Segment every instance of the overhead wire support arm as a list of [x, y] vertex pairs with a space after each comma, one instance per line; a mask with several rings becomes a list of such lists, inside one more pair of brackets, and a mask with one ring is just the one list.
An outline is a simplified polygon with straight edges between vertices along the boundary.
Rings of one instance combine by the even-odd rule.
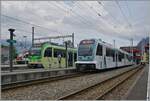
[[47, 37], [35, 38], [33, 39], [36, 40], [43, 40], [50, 39], [54, 39], [63, 38], [72, 37], [72, 35], [66, 35], [62, 36], [57, 36]]

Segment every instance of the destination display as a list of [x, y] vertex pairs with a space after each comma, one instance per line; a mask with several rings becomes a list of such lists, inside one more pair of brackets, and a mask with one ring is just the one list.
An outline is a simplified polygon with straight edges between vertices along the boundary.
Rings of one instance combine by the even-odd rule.
[[84, 45], [89, 44], [94, 44], [95, 42], [95, 40], [83, 40], [83, 42], [82, 40], [80, 44], [83, 44], [81, 45], [86, 44]]

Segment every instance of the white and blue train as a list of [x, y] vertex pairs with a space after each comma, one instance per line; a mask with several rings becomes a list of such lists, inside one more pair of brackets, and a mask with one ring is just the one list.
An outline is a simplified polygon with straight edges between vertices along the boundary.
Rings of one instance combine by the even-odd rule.
[[90, 39], [86, 40], [82, 40], [79, 44], [78, 48], [77, 57], [76, 68], [79, 70], [93, 70], [98, 69], [98, 70], [110, 68], [114, 68], [119, 67], [132, 65], [133, 63], [131, 59], [132, 59], [132, 55], [122, 50], [114, 48], [113, 46], [107, 43], [102, 41], [99, 39]]

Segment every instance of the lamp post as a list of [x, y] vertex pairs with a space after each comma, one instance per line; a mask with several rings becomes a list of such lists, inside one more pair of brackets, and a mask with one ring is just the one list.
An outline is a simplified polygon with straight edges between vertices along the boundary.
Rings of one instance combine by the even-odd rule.
[[[25, 52], [26, 50], [26, 42], [27, 36], [23, 36], [23, 37], [25, 40]], [[26, 53], [25, 55], [25, 65], [26, 63]]]

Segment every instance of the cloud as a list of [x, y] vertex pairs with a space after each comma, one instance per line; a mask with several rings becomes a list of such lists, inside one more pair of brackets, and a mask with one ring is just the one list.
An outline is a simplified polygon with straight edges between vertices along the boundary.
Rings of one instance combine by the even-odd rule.
[[10, 16], [27, 22], [31, 23], [31, 24], [29, 24], [22, 22], [6, 17], [2, 17], [2, 38], [5, 39], [9, 38], [8, 29], [8, 28], [13, 27], [17, 30], [15, 31], [18, 35], [19, 36], [15, 38], [19, 38], [23, 36], [23, 35], [27, 35], [30, 41], [31, 41], [31, 34], [32, 23], [37, 25], [41, 25], [39, 27], [35, 26], [35, 37], [41, 37], [59, 35], [63, 35], [75, 33], [75, 39], [76, 44], [78, 44], [80, 40], [84, 39], [85, 38], [102, 38], [104, 41], [112, 43], [112, 39], [118, 40], [118, 46], [124, 45], [128, 45], [127, 43], [130, 38], [134, 38], [135, 42], [136, 43], [142, 39], [144, 37], [148, 36], [147, 32], [150, 32], [150, 14], [146, 12], [150, 9], [149, 3], [150, 5], [150, 2], [147, 1], [143, 2], [134, 1], [130, 2], [118, 2], [121, 7], [123, 12], [131, 24], [131, 26], [129, 25], [123, 16], [121, 11], [119, 9], [118, 5], [113, 1], [101, 1], [101, 5], [100, 3], [99, 5], [97, 1], [2, 1], [2, 14]]

